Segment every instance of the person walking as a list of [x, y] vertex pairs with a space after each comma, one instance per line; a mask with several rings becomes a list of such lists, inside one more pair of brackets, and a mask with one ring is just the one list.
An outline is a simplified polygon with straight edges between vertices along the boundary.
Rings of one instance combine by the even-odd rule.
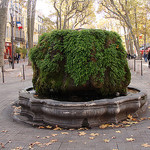
[[148, 66], [150, 69], [150, 50], [149, 50], [147, 58], [148, 60]]

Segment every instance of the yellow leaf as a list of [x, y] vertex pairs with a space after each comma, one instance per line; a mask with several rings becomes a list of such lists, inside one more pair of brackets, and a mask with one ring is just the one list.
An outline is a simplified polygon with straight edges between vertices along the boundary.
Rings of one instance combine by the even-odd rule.
[[149, 127], [146, 128], [150, 129], [150, 125]]
[[133, 138], [127, 138], [125, 139], [129, 142], [135, 141], [135, 139]]
[[51, 129], [52, 127], [53, 126], [48, 126], [50, 125], [46, 126], [46, 128]]
[[83, 136], [87, 134], [84, 132], [79, 132], [79, 136]]
[[55, 130], [62, 130], [62, 128], [61, 128], [56, 125], [56, 128], [52, 129]]
[[46, 127], [42, 126], [37, 127], [40, 129], [44, 129]]
[[150, 145], [147, 143], [145, 143], [140, 146], [146, 147], [150, 147]]
[[74, 141], [70, 140], [68, 141], [71, 143]]
[[117, 149], [111, 149], [114, 150], [119, 150]]
[[109, 143], [111, 141], [108, 139], [104, 139], [104, 141], [105, 143]]
[[99, 126], [100, 129], [104, 129], [108, 127], [110, 125], [108, 124], [101, 124], [103, 125]]
[[70, 134], [67, 132], [61, 132], [61, 134], [66, 135]]
[[76, 129], [69, 129], [70, 131], [74, 131]]
[[116, 133], [120, 133], [122, 132], [118, 130], [117, 132], [116, 130]]
[[85, 130], [85, 128], [80, 128], [77, 130]]
[[99, 133], [92, 133], [89, 135], [94, 136], [99, 136]]
[[93, 140], [94, 139], [96, 138], [94, 137], [89, 137], [89, 139]]
[[52, 144], [52, 142], [50, 142], [42, 144], [48, 146]]
[[129, 114], [127, 117], [131, 120], [134, 118]]
[[57, 136], [59, 134], [52, 134], [53, 137]]
[[57, 142], [58, 140], [57, 139], [53, 139], [53, 140], [50, 141], [52, 142]]

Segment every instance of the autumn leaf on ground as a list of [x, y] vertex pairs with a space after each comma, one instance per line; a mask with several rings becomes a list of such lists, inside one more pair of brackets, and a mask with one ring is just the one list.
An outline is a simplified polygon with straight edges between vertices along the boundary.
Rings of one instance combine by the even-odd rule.
[[40, 129], [44, 129], [46, 127], [42, 126], [37, 127]]
[[56, 128], [52, 129], [56, 131], [57, 130], [62, 130], [62, 128], [60, 128], [60, 127], [56, 125]]
[[99, 133], [92, 133], [89, 135], [94, 136], [99, 136]]
[[47, 137], [43, 137], [42, 139], [47, 139], [51, 137], [49, 136], [45, 136]]
[[93, 140], [94, 139], [96, 138], [94, 137], [89, 137], [89, 139]]
[[7, 130], [3, 130], [0, 132], [4, 133], [9, 132]]
[[53, 143], [59, 141], [57, 139], [54, 139], [50, 141], [53, 142]]
[[145, 117], [144, 118], [140, 118], [141, 121], [149, 119]]
[[100, 129], [104, 129], [110, 126], [108, 125], [110, 124], [101, 124], [103, 125], [99, 126]]
[[112, 139], [116, 139], [116, 137], [114, 136], [112, 136]]
[[11, 150], [23, 150], [23, 148], [21, 147], [17, 147], [14, 149]]
[[104, 139], [104, 141], [105, 143], [109, 143], [111, 141], [108, 139]]
[[150, 147], [150, 145], [147, 143], [145, 143], [140, 146], [146, 147]]
[[67, 132], [61, 132], [61, 134], [66, 135], [70, 134]]
[[149, 127], [146, 128], [150, 129], [150, 125]]
[[59, 134], [52, 134], [53, 137], [57, 136]]
[[69, 129], [70, 131], [74, 131], [76, 129]]
[[74, 141], [70, 140], [68, 142], [72, 143]]
[[150, 109], [150, 106], [147, 108]]
[[50, 125], [46, 126], [47, 129], [51, 129], [52, 127], [53, 126], [48, 126]]
[[129, 114], [127, 117], [131, 120], [134, 118]]
[[114, 150], [119, 150], [117, 149], [111, 149]]
[[50, 142], [42, 144], [48, 146], [52, 144], [52, 142]]
[[116, 133], [120, 133], [122, 132], [118, 130], [117, 132], [116, 130]]
[[126, 141], [131, 142], [136, 140], [133, 138], [126, 138]]
[[83, 136], [87, 134], [84, 132], [79, 132], [79, 136]]

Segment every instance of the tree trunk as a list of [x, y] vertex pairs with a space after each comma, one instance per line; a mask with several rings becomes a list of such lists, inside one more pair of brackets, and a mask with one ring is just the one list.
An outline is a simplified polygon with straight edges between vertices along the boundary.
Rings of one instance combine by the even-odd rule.
[[7, 18], [7, 14], [8, 4], [9, 0], [2, 0], [0, 3], [0, 67], [4, 66], [4, 57], [5, 43], [6, 28]]

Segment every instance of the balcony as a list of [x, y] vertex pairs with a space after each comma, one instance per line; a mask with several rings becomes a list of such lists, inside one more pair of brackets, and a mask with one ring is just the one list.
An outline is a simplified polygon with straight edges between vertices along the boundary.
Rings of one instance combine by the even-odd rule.
[[15, 38], [16, 41], [25, 42], [25, 39], [24, 38], [16, 37]]

